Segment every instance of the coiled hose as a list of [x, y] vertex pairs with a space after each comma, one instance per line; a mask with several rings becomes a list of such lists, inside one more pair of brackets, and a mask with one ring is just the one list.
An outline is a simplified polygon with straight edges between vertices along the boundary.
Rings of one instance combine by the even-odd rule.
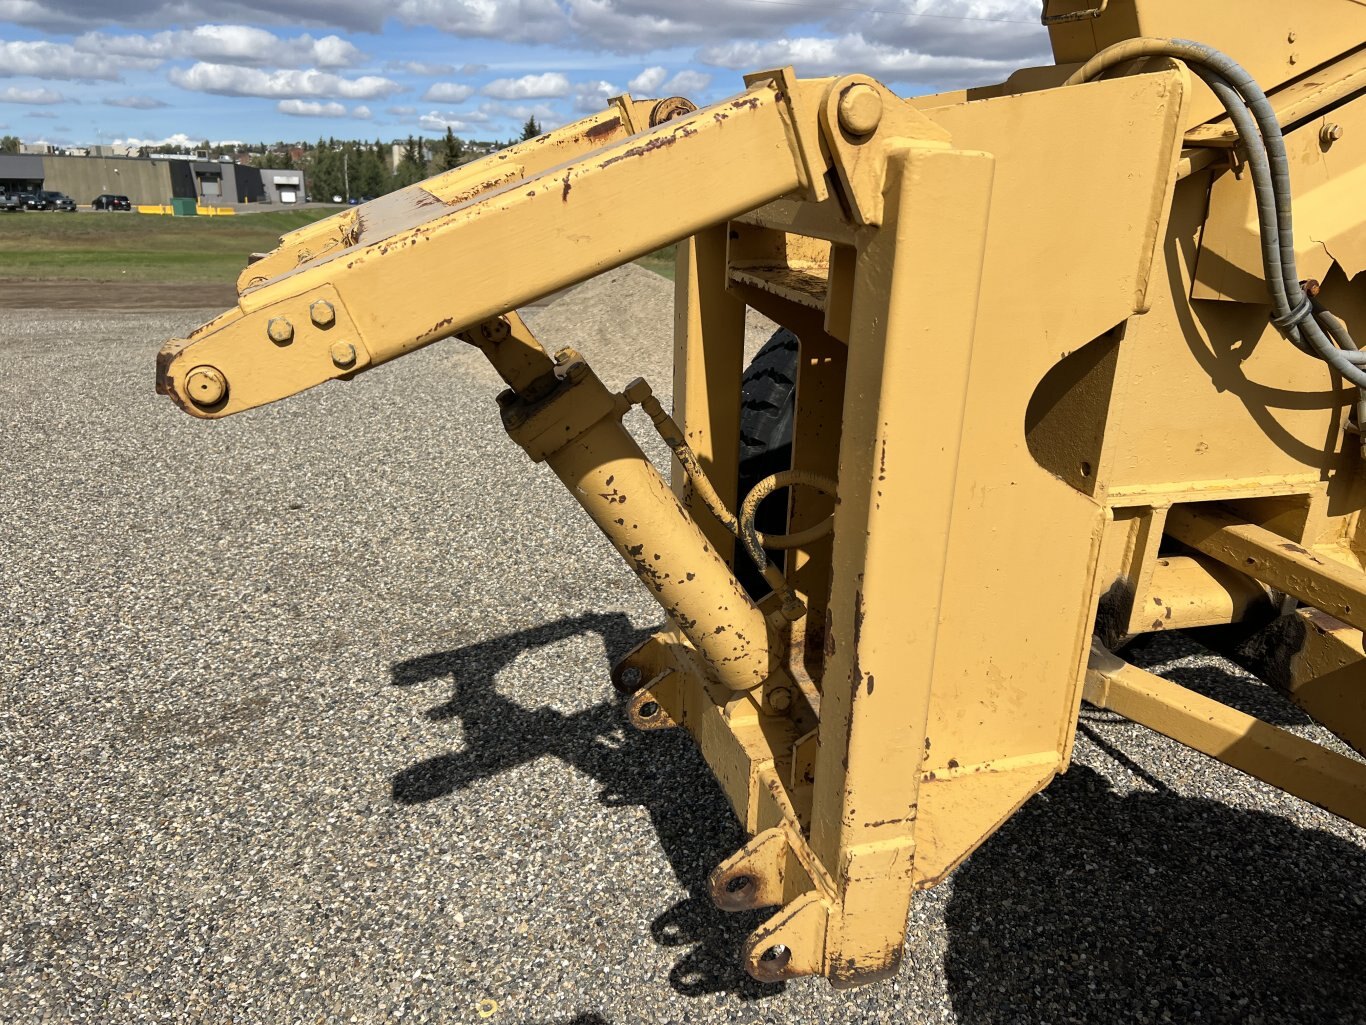
[[1243, 144], [1253, 181], [1265, 276], [1272, 301], [1271, 324], [1297, 348], [1322, 360], [1358, 390], [1357, 429], [1361, 437], [1362, 454], [1366, 457], [1366, 353], [1360, 351], [1343, 323], [1306, 292], [1298, 275], [1293, 237], [1292, 193], [1288, 160], [1280, 123], [1264, 91], [1244, 68], [1227, 55], [1204, 44], [1182, 39], [1139, 38], [1121, 42], [1101, 51], [1070, 76], [1065, 85], [1089, 82], [1115, 67], [1141, 58], [1166, 57], [1182, 61], [1209, 86], [1226, 110]]

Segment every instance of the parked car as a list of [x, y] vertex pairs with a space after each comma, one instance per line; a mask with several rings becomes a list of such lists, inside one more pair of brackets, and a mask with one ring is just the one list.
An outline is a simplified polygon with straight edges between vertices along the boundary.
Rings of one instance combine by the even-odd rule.
[[103, 194], [92, 200], [92, 208], [96, 210], [125, 211], [131, 211], [132, 206], [128, 197], [123, 195]]
[[61, 212], [77, 212], [77, 206], [72, 198], [63, 193], [45, 190], [42, 194], [48, 201], [48, 209]]
[[22, 193], [26, 210], [46, 210], [50, 208], [51, 202], [43, 191], [35, 191]]
[[0, 195], [0, 211], [11, 212], [22, 212], [24, 209], [24, 202], [19, 193], [9, 193]]

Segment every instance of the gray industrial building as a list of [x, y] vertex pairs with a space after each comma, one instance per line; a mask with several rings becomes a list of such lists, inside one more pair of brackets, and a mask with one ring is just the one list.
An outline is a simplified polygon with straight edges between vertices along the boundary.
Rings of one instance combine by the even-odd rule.
[[44, 177], [43, 158], [35, 155], [19, 154], [0, 154], [0, 193], [7, 193], [29, 191], [41, 187]]
[[258, 203], [291, 203], [303, 199], [302, 173], [296, 170], [265, 170], [234, 162], [191, 159], [169, 156], [138, 157], [120, 156], [29, 155], [0, 155], [0, 193], [45, 189], [64, 193], [83, 206], [102, 194], [127, 195], [135, 206], [168, 204], [173, 199], [194, 199], [204, 205], [235, 206]]

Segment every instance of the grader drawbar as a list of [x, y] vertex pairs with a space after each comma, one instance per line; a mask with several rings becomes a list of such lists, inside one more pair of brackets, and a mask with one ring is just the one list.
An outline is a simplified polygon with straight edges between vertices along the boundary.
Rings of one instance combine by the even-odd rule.
[[[1081, 701], [1112, 710], [1359, 824], [1366, 824], [1366, 763], [1295, 736], [1126, 663], [1115, 651], [1142, 633], [1195, 628], [1359, 752], [1366, 749], [1366, 482], [1362, 461], [1366, 357], [1351, 340], [1366, 319], [1366, 7], [1355, 0], [1052, 0], [1044, 6], [1057, 64], [1020, 71], [1000, 85], [904, 100], [865, 75], [809, 79], [782, 68], [747, 76], [743, 94], [710, 107], [618, 97], [606, 111], [292, 233], [242, 273], [238, 306], [160, 353], [157, 388], [194, 417], [220, 418], [360, 373], [443, 338], [479, 347], [509, 387], [496, 399], [508, 435], [566, 486], [668, 614], [665, 625], [612, 669], [635, 727], [689, 731], [751, 839], [714, 871], [711, 894], [722, 909], [776, 909], [747, 939], [744, 967], [761, 981], [822, 974], [841, 987], [884, 977], [898, 966], [912, 893], [935, 885], [1068, 764]], [[515, 309], [675, 241], [679, 244], [672, 412], [639, 379], [613, 391], [576, 351], [545, 352]], [[737, 494], [745, 308], [760, 309], [796, 337], [790, 447], [784, 466]], [[675, 455], [670, 486], [623, 424], [636, 405], [635, 430], [658, 431]], [[786, 489], [778, 528], [759, 531], [758, 503]]]

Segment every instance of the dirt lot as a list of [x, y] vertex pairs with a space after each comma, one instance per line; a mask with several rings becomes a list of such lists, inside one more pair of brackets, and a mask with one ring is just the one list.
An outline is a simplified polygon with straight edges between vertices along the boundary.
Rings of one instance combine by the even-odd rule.
[[237, 303], [237, 292], [232, 284], [190, 284], [168, 285], [164, 283], [133, 281], [122, 283], [60, 280], [52, 281], [7, 281], [0, 278], [0, 309], [97, 310], [148, 310], [226, 308]]
[[[1113, 717], [1084, 711], [1075, 765], [912, 911], [905, 965], [894, 980], [843, 993], [818, 980], [760, 987], [736, 968], [739, 946], [758, 918], [719, 913], [706, 896], [706, 875], [744, 839], [687, 737], [629, 730], [607, 679], [608, 665], [658, 621], [658, 610], [543, 467], [533, 467], [496, 426], [494, 377], [470, 350], [445, 342], [362, 376], [218, 423], [195, 422], [151, 391], [156, 348], [220, 311], [212, 309], [131, 312], [46, 309], [0, 314], [0, 431], [6, 450], [0, 510], [0, 1021], [110, 1023], [470, 1022], [597, 1025], [728, 1022], [1065, 1023], [1357, 1023], [1366, 1021], [1366, 832]], [[666, 394], [670, 300], [666, 284], [630, 270], [570, 294], [538, 314], [548, 342], [579, 346], [610, 384], [642, 373]], [[1286, 702], [1185, 638], [1168, 637], [1131, 653], [1146, 666], [1308, 736], [1324, 735]]]

